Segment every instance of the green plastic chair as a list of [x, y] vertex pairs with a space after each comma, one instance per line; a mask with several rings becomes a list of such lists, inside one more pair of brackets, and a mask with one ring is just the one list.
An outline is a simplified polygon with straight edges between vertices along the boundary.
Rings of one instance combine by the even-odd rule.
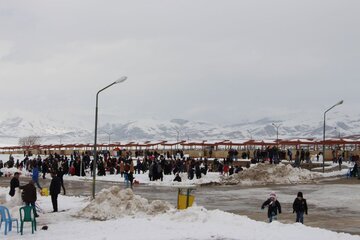
[[34, 233], [34, 229], [36, 232], [36, 222], [35, 213], [34, 215], [35, 210], [34, 207], [30, 206], [24, 206], [19, 209], [20, 215], [20, 227], [21, 235], [23, 235], [23, 228], [24, 222], [31, 222], [32, 226], [32, 234]]

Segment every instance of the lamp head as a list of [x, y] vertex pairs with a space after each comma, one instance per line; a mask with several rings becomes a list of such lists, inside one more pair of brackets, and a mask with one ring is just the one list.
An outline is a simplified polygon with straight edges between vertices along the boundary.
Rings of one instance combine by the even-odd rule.
[[343, 104], [344, 101], [342, 100], [340, 101], [335, 105], [339, 105]]
[[120, 77], [117, 81], [116, 79], [115, 84], [121, 83], [127, 80], [127, 77], [125, 76]]

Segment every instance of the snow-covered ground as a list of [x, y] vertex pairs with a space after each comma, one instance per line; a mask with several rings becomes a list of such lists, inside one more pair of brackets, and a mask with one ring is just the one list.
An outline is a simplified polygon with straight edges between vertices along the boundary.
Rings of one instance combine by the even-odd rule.
[[[55, 213], [50, 213], [52, 210], [50, 197], [38, 196], [38, 203], [43, 212], [38, 219], [38, 230], [33, 236], [31, 233], [30, 224], [25, 224], [24, 235], [20, 237], [15, 230], [2, 239], [35, 239], [39, 240], [58, 239], [84, 239], [89, 240], [110, 239], [154, 239], [158, 240], [179, 239], [272, 239], [280, 240], [297, 239], [310, 239], [345, 240], [360, 239], [360, 237], [343, 233], [338, 233], [318, 228], [314, 228], [299, 224], [285, 224], [277, 222], [267, 223], [255, 221], [243, 216], [228, 213], [218, 210], [208, 210], [200, 206], [195, 206], [186, 210], [178, 210], [171, 208], [156, 213], [142, 210], [141, 203], [131, 202], [141, 197], [131, 196], [123, 191], [118, 197], [126, 198], [125, 202], [119, 200], [120, 204], [116, 205], [114, 199], [111, 206], [106, 198], [101, 198], [90, 203], [90, 199], [85, 197], [71, 197], [59, 195], [59, 209], [66, 211]], [[105, 208], [116, 208], [122, 213], [117, 217], [104, 221], [91, 220], [87, 215], [81, 214], [88, 205], [99, 206], [90, 212], [96, 214], [103, 209], [100, 205], [105, 204]], [[14, 216], [18, 217], [18, 206], [14, 206], [13, 201], [6, 196], [7, 200], [4, 205], [9, 207]], [[0, 201], [4, 201], [4, 197], [10, 188], [0, 188]], [[48, 225], [48, 230], [41, 230], [43, 225]], [[138, 210], [134, 212], [125, 210], [129, 208]], [[130, 203], [131, 207], [127, 207]]]
[[[305, 226], [300, 224], [285, 224], [278, 222], [268, 223], [251, 220], [247, 217], [224, 212], [220, 210], [208, 210], [200, 206], [195, 206], [186, 210], [179, 211], [172, 207], [175, 203], [168, 203], [161, 201], [150, 203], [145, 199], [138, 196], [116, 190], [114, 194], [106, 195], [114, 190], [102, 190], [103, 194], [98, 192], [96, 200], [91, 202], [88, 197], [74, 197], [59, 195], [59, 210], [62, 212], [52, 213], [51, 198], [38, 195], [38, 204], [42, 211], [38, 220], [38, 230], [33, 236], [31, 233], [30, 224], [25, 224], [25, 233], [22, 237], [14, 231], [9, 233], [5, 239], [85, 239], [89, 240], [106, 239], [106, 240], [123, 238], [130, 239], [154, 239], [158, 240], [167, 239], [275, 239], [325, 239], [329, 240], [354, 239], [360, 240], [360, 236], [333, 232], [327, 230]], [[300, 183], [333, 176], [344, 176], [347, 170], [329, 172], [324, 174], [291, 167], [283, 164], [277, 165], [260, 164], [252, 166], [234, 177], [224, 177], [217, 173], [209, 173], [201, 179], [188, 180], [186, 174], [181, 175], [183, 182], [179, 183], [172, 182], [174, 175], [164, 176], [164, 181], [150, 182], [147, 174], [135, 174], [135, 179], [144, 184], [159, 185], [163, 186], [201, 184], [213, 182], [225, 184], [231, 183], [249, 185], [263, 184], [267, 182], [276, 184], [287, 183]], [[343, 201], [347, 200], [349, 208], [358, 207], [358, 201], [354, 202], [353, 196], [347, 195], [340, 190], [333, 189], [326, 194], [312, 194], [311, 204], [322, 205], [326, 203], [330, 206], [336, 202], [329, 202], [329, 196], [343, 194]], [[9, 188], [0, 188], [0, 204], [9, 207], [13, 216], [18, 217], [18, 208], [22, 205], [19, 192], [13, 199], [8, 194]], [[124, 178], [119, 175], [109, 175], [96, 178], [100, 181], [124, 182]], [[84, 181], [91, 180], [90, 176], [85, 177], [65, 176], [65, 181]], [[261, 201], [263, 197], [254, 189], [247, 189], [248, 194], [254, 191], [254, 199]], [[294, 193], [288, 196], [283, 194], [281, 197], [283, 202], [292, 202]], [[17, 169], [3, 169], [4, 173], [18, 171]], [[46, 231], [40, 228], [45, 225], [49, 227]], [[0, 232], [0, 236], [3, 236], [3, 227]], [[25, 171], [21, 171], [25, 175], [29, 175]], [[101, 219], [106, 221], [99, 221], [93, 219]]]

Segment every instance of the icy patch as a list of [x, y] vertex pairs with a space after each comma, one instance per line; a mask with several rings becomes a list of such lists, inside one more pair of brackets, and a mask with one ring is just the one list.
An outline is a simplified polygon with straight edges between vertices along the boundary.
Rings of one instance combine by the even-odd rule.
[[127, 216], [142, 215], [155, 215], [167, 212], [174, 207], [169, 204], [170, 203], [164, 201], [158, 200], [149, 203], [147, 199], [143, 198], [138, 195], [135, 195], [131, 189], [122, 190], [117, 186], [110, 187], [112, 188], [102, 190], [101, 192], [97, 194], [95, 199], [90, 202], [90, 204], [80, 211], [78, 212], [76, 216], [98, 220], [102, 220], [102, 221], [110, 219], [119, 218]]
[[318, 173], [310, 172], [309, 170], [298, 168], [294, 168], [289, 165], [280, 164], [276, 165], [270, 164], [259, 164], [255, 166], [245, 170], [233, 175], [221, 178], [221, 183], [227, 185], [234, 185], [238, 184], [247, 185], [253, 185], [276, 184], [281, 184], [304, 183], [311, 182], [318, 178], [320, 178], [322, 175]]

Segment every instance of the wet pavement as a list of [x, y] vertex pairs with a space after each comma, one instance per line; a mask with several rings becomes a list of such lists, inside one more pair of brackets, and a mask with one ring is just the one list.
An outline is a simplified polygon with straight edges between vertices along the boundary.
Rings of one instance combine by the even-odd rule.
[[[309, 226], [325, 228], [330, 230], [360, 235], [360, 180], [354, 179], [335, 179], [309, 184], [276, 185], [247, 187], [237, 185], [231, 186], [198, 186], [194, 193], [196, 197], [196, 204], [204, 207], [208, 209], [218, 209], [236, 214], [248, 216], [249, 218], [260, 221], [267, 221], [267, 210], [261, 210], [260, 206], [266, 199], [271, 191], [276, 191], [279, 200], [282, 206], [283, 212], [279, 217], [279, 221], [285, 223], [293, 223], [296, 215], [292, 213], [292, 203], [295, 198], [298, 191], [302, 191], [308, 203], [309, 209], [309, 215], [305, 215], [305, 224]], [[177, 188], [161, 186], [135, 185], [134, 188], [135, 193], [150, 200], [154, 200], [159, 199], [167, 201], [174, 205], [177, 203]], [[91, 195], [92, 181], [66, 181], [65, 184], [67, 195], [74, 196], [87, 196]], [[108, 182], [96, 181], [96, 191], [116, 185], [125, 187], [123, 183]], [[5, 187], [9, 186], [10, 178], [0, 177], [0, 186]], [[44, 186], [49, 186], [51, 180], [45, 179], [41, 179], [40, 184]], [[21, 184], [24, 184], [29, 180], [26, 178], [20, 178]]]

